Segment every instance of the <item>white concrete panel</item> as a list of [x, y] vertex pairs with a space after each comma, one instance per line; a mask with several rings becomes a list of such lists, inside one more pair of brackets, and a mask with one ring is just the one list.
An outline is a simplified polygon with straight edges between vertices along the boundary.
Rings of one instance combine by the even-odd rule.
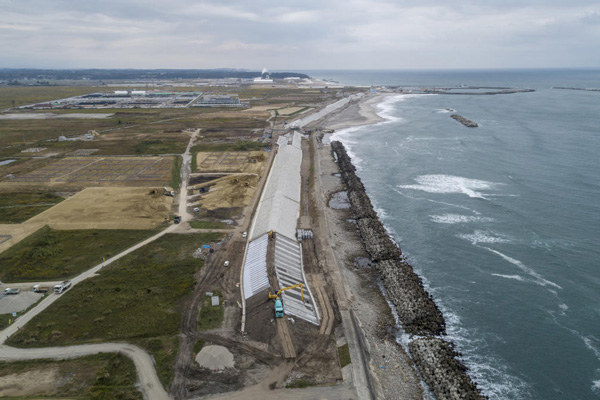
[[269, 288], [269, 283], [267, 271], [267, 265], [266, 261], [267, 257], [268, 235], [263, 235], [263, 236], [249, 243], [243, 271], [243, 284], [244, 298], [246, 299], [264, 290]]

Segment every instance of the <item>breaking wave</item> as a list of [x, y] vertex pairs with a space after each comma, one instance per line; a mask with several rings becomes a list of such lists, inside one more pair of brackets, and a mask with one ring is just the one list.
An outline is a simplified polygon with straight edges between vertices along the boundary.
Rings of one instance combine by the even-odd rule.
[[410, 185], [400, 185], [399, 188], [408, 189], [419, 190], [431, 193], [441, 193], [446, 194], [451, 193], [464, 194], [472, 198], [480, 198], [485, 199], [484, 194], [480, 191], [485, 190], [493, 190], [499, 185], [496, 183], [463, 177], [448, 175], [434, 174], [432, 175], [421, 175], [413, 180], [417, 183]]
[[493, 218], [474, 216], [470, 216], [455, 214], [445, 214], [443, 215], [430, 215], [431, 220], [436, 223], [445, 224], [453, 224], [475, 222], [491, 222], [495, 220]]

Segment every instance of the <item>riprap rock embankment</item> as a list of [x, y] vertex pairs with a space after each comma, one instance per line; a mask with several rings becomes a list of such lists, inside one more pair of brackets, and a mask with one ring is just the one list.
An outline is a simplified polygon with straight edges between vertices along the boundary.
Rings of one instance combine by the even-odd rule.
[[478, 125], [477, 123], [466, 118], [457, 114], [452, 114], [450, 117], [463, 124], [464, 126], [469, 127], [478, 127]]
[[441, 312], [423, 286], [422, 281], [403, 257], [400, 249], [390, 237], [379, 219], [360, 179], [355, 172], [355, 168], [342, 143], [335, 141], [331, 144], [357, 223], [358, 231], [365, 249], [375, 263], [375, 268], [383, 282], [389, 298], [395, 306], [403, 329], [413, 337], [420, 335], [409, 344], [409, 349], [423, 378], [431, 388], [438, 399], [480, 399], [484, 398], [466, 373], [466, 368], [458, 359], [453, 344], [436, 336], [445, 334], [445, 322]]

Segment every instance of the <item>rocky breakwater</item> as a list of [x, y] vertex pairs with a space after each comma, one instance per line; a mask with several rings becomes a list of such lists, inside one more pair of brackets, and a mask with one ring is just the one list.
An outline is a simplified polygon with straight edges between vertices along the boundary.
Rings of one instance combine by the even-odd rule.
[[477, 123], [466, 118], [457, 114], [452, 114], [450, 117], [463, 124], [464, 126], [469, 127], [478, 127], [478, 125]]
[[455, 351], [453, 344], [436, 337], [423, 337], [409, 342], [409, 348], [412, 356], [422, 376], [434, 393], [438, 400], [452, 399], [471, 400], [485, 399], [471, 380], [466, 373], [466, 367], [456, 358], [461, 355]]
[[442, 314], [423, 286], [422, 281], [403, 257], [400, 249], [390, 237], [379, 219], [360, 179], [355, 172], [355, 168], [342, 143], [334, 140], [331, 144], [355, 216], [360, 237], [366, 250], [375, 263], [375, 268], [383, 282], [389, 298], [395, 306], [403, 329], [411, 335], [410, 352], [423, 378], [431, 388], [438, 399], [484, 399], [466, 373], [466, 368], [458, 359], [453, 344], [438, 337], [445, 334], [445, 322]]

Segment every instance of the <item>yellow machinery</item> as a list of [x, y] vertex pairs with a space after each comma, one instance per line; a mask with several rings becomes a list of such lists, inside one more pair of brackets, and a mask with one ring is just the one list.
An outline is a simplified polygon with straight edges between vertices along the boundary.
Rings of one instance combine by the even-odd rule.
[[300, 287], [302, 300], [304, 302], [303, 290], [303, 286], [302, 282], [291, 286], [285, 287], [281, 289], [275, 294], [273, 294], [269, 293], [269, 298], [272, 299], [278, 299], [283, 291], [289, 290], [295, 288]]

